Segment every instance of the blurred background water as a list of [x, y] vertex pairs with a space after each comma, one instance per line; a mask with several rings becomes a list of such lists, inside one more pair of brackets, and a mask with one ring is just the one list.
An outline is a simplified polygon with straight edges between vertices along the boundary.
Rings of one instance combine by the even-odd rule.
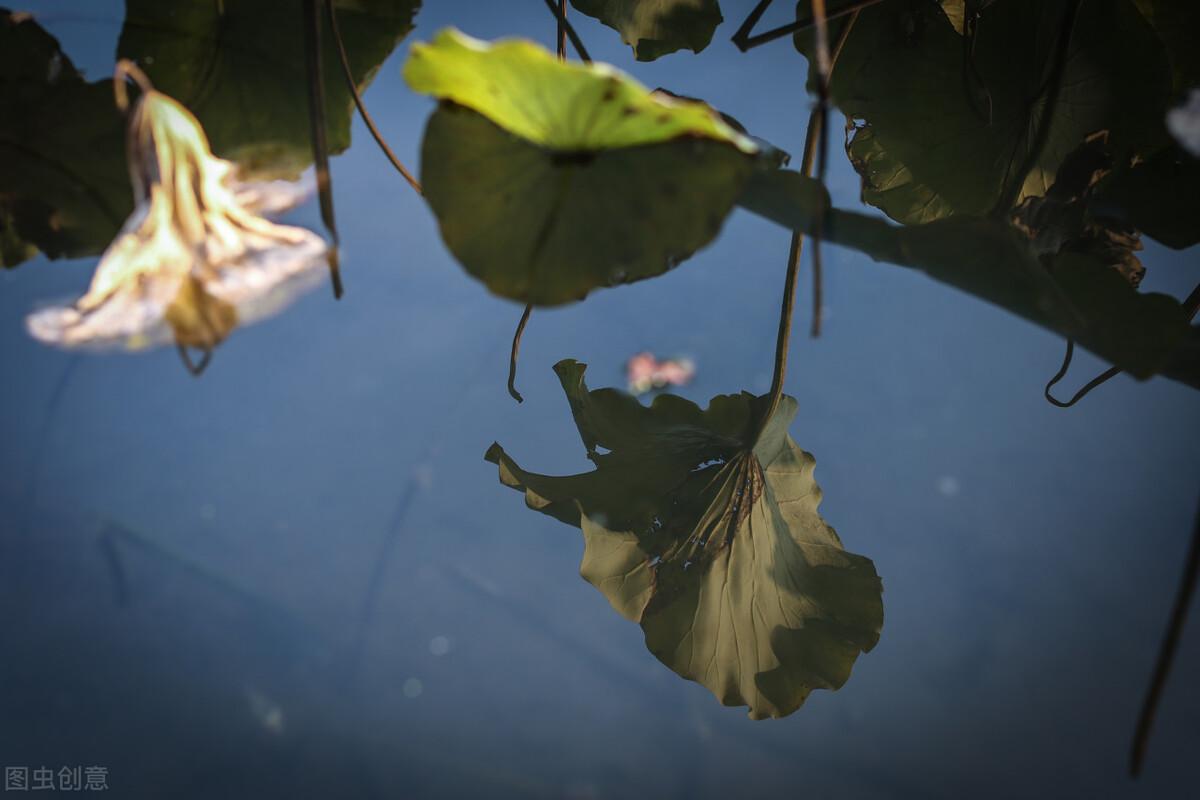
[[[781, 721], [754, 722], [663, 667], [643, 646], [641, 632], [578, 576], [580, 533], [526, 509], [481, 456], [496, 439], [527, 468], [553, 474], [589, 468], [551, 364], [568, 356], [588, 363], [590, 386], [622, 385], [625, 359], [644, 349], [696, 359], [698, 377], [679, 393], [705, 404], [713, 394], [768, 390], [788, 232], [738, 210], [714, 244], [665, 277], [595, 294], [584, 304], [534, 313], [521, 352], [519, 407], [504, 390], [509, 340], [521, 307], [491, 296], [443, 248], [432, 214], [391, 168], [356, 118], [351, 149], [332, 161], [347, 296], [337, 303], [323, 287], [273, 321], [235, 332], [200, 380], [187, 375], [170, 348], [135, 357], [66, 354], [37, 345], [23, 332], [23, 317], [40, 304], [81, 294], [97, 260], [36, 260], [0, 275], [0, 613], [0, 759], [7, 765], [107, 765], [113, 796], [130, 797], [1052, 797], [1191, 797], [1200, 737], [1200, 614], [1187, 627], [1141, 780], [1126, 777], [1127, 749], [1197, 510], [1199, 395], [1178, 383], [1117, 378], [1067, 412], [1047, 405], [1040, 388], [1061, 362], [1061, 339], [922, 275], [827, 247], [825, 335], [808, 340], [805, 274], [787, 388], [801, 406], [791, 435], [816, 457], [824, 514], [850, 550], [872, 557], [884, 582], [886, 621], [878, 648], [860, 658], [842, 691], [814, 693], [800, 711]], [[638, 64], [613, 32], [586, 18], [573, 18], [593, 54], [656, 86], [708, 100], [778, 146], [798, 153], [810, 104], [802, 88], [807, 65], [786, 39], [742, 55], [727, 40], [751, 3], [725, 2], [726, 22], [706, 51]], [[488, 3], [434, 0], [419, 11], [416, 29], [385, 62], [365, 98], [400, 159], [415, 167], [430, 100], [407, 91], [399, 71], [410, 45], [450, 23], [481, 39], [520, 34], [552, 47], [554, 23], [540, 0]], [[117, 1], [26, 5], [92, 81], [110, 73], [124, 11]], [[1194, 282], [1195, 256], [1147, 245], [1147, 288], [1184, 295]], [[835, 145], [828, 182], [837, 205], [858, 207], [858, 179]], [[1069, 379], [1081, 382], [1103, 366], [1081, 353]], [[315, 202], [287, 219], [320, 230]]]

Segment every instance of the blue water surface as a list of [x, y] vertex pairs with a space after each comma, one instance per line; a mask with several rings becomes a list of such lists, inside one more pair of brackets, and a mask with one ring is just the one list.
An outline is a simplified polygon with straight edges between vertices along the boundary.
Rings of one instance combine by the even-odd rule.
[[[104, 765], [115, 797], [1014, 798], [1193, 797], [1200, 733], [1200, 613], [1187, 627], [1141, 780], [1127, 777], [1127, 751], [1197, 512], [1199, 394], [1173, 381], [1117, 378], [1067, 412], [1047, 405], [1040, 389], [1062, 360], [1062, 339], [924, 276], [829, 245], [825, 252], [825, 328], [820, 340], [808, 339], [808, 271], [803, 274], [786, 389], [800, 401], [792, 436], [816, 457], [825, 515], [850, 550], [872, 557], [886, 587], [883, 637], [837, 693], [818, 691], [790, 718], [756, 723], [670, 671], [645, 649], [640, 632], [579, 576], [580, 532], [527, 509], [482, 455], [496, 439], [526, 468], [553, 474], [590, 468], [551, 366], [564, 357], [587, 362], [589, 384], [622, 386], [625, 359], [642, 350], [696, 359], [697, 380], [678, 392], [703, 404], [715, 394], [768, 390], [789, 233], [741, 210], [731, 215], [718, 241], [663, 278], [596, 293], [583, 304], [533, 313], [521, 352], [519, 406], [505, 392], [509, 340], [522, 308], [492, 296], [447, 253], [429, 209], [391, 168], [356, 118], [351, 149], [331, 162], [347, 294], [337, 303], [323, 286], [271, 321], [235, 332], [200, 380], [186, 374], [169, 348], [142, 355], [73, 355], [37, 345], [22, 328], [29, 310], [83, 292], [98, 260], [32, 261], [0, 275], [0, 759], [8, 766]], [[611, 29], [574, 17], [592, 53], [653, 85], [709, 100], [773, 143], [798, 153], [811, 103], [802, 88], [807, 66], [786, 39], [741, 55], [728, 40], [750, 2], [724, 2], [727, 20], [706, 51], [639, 64]], [[430, 0], [365, 95], [371, 111], [400, 158], [415, 167], [431, 99], [410, 93], [399, 74], [410, 45], [451, 23], [482, 39], [519, 34], [552, 46], [555, 25], [541, 0]], [[93, 81], [110, 73], [123, 14], [120, 2], [46, 2], [29, 7]], [[1146, 247], [1147, 287], [1183, 296], [1195, 281], [1196, 254]], [[858, 208], [858, 180], [834, 139], [829, 182], [836, 204]], [[1105, 366], [1081, 353], [1068, 380], [1080, 384]], [[320, 230], [315, 201], [287, 219]], [[764, 24], [787, 21], [782, 6]]]

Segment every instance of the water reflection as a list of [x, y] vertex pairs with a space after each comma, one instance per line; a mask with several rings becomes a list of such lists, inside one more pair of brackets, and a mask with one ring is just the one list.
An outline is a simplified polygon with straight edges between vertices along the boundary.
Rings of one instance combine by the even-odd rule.
[[[0, 259], [34, 262], [6, 275], [9, 366], [3, 462], [10, 475], [41, 475], [40, 490], [12, 503], [32, 535], [0, 538], [0, 591], [15, 623], [3, 663], [8, 739], [24, 759], [55, 759], [64, 748], [104, 762], [131, 792], [188, 796], [563, 796], [783, 796], [801, 782], [816, 796], [1018, 795], [1032, 786], [1116, 795], [1141, 688], [1167, 608], [1197, 464], [1186, 441], [1195, 400], [1168, 382], [1119, 381], [1071, 415], [1040, 407], [1037, 388], [1056, 360], [1043, 333], [903, 271], [871, 266], [848, 247], [907, 265], [1046, 324], [1042, 288], [1078, 276], [1073, 301], [1115, 346], [1091, 349], [1128, 364], [1187, 342], [1200, 354], [1175, 305], [1141, 322], [1125, 305], [1089, 302], [1098, 285], [1122, 298], [1143, 297], [1110, 263], [1073, 266], [1067, 257], [1105, 205], [1120, 200], [1118, 220], [1172, 247], [1196, 240], [1195, 159], [1172, 144], [1131, 165], [1117, 152], [1112, 174], [1081, 192], [1058, 175], [1027, 203], [1026, 231], [1014, 237], [1010, 217], [858, 229], [834, 212], [826, 298], [838, 311], [822, 342], [800, 349], [801, 442], [822, 456], [823, 509], [873, 561], [846, 552], [817, 513], [811, 461], [786, 434], [792, 402], [767, 415], [758, 396], [720, 396], [706, 409], [669, 397], [646, 409], [583, 385], [580, 365], [566, 365], [595, 472], [561, 478], [524, 472], [518, 464], [568, 474], [559, 415], [538, 407], [557, 398], [538, 373], [565, 353], [585, 354], [595, 383], [646, 347], [703, 358], [697, 392], [758, 385], [767, 354], [765, 307], [781, 274], [786, 232], [736, 213], [716, 244], [674, 274], [544, 316], [528, 349], [529, 404], [518, 414], [501, 400], [501, 338], [515, 313], [466, 277], [438, 242], [434, 220], [399, 181], [393, 196], [370, 143], [339, 160], [343, 238], [362, 283], [343, 305], [315, 302], [238, 340], [239, 353], [200, 384], [163, 373], [160, 359], [76, 360], [72, 379], [58, 377], [66, 359], [20, 334], [26, 312], [70, 285], [71, 272], [38, 256], [99, 254], [133, 209], [111, 81], [89, 83], [37, 24], [0, 13]], [[290, 2], [273, 18], [260, 2], [130, 3], [110, 18], [122, 50], [207, 127], [217, 158], [240, 159], [246, 178], [297, 172], [309, 159], [299, 32]], [[642, 71], [610, 32], [575, 16], [598, 57], [734, 111], [757, 131], [794, 149], [804, 112], [796, 53], [737, 56], [719, 37], [706, 52]], [[1187, 633], [1160, 718], [1147, 792], [1174, 797], [1183, 783], [1197, 695], [1189, 674], [1198, 638]], [[166, 340], [212, 348], [241, 317], [191, 276], [163, 298]], [[486, 38], [517, 34], [548, 40], [551, 23], [516, 4], [430, 4], [427, 34], [455, 22]], [[402, 51], [380, 71], [372, 108], [409, 162], [426, 111], [400, 81]], [[514, 489], [583, 532], [584, 575], [601, 593], [571, 578], [580, 542], [491, 482], [477, 452], [499, 430], [514, 456], [492, 451]], [[400, 34], [366, 15], [350, 54], [364, 83]], [[1147, 287], [1185, 295], [1186, 258], [1149, 244]], [[667, 666], [760, 717], [808, 704], [784, 724], [752, 724], [654, 661], [635, 637]], [[829, 181], [836, 205], [857, 208], [859, 178], [837, 157]], [[109, 42], [72, 51], [96, 76], [112, 66]], [[349, 100], [330, 76], [330, 144], [340, 146], [333, 120]], [[888, 634], [873, 651], [883, 617], [875, 563], [888, 578]], [[965, 101], [953, 58], [936, 80]], [[123, 519], [94, 544], [95, 517]], [[932, 139], [919, 118], [910, 145]], [[932, 102], [904, 102], [920, 118]], [[369, 13], [346, 0], [338, 13]]]

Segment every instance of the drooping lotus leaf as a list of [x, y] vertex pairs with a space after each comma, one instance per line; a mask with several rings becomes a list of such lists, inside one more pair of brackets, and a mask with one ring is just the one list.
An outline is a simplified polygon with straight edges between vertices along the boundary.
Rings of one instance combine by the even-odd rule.
[[[863, 199], [902, 223], [922, 223], [956, 214], [986, 216], [1018, 181], [1032, 151], [1038, 155], [1012, 200], [1045, 193], [1061, 160], [1090, 134], [1107, 129], [1117, 164], [1164, 145], [1161, 119], [1170, 88], [1170, 69], [1159, 40], [1130, 0], [1096, 0], [1082, 4], [1075, 20], [1048, 135], [1040, 148], [1038, 133], [1055, 82], [1051, 80], [1060, 33], [1073, 0], [1007, 0], [988, 4], [980, 17], [972, 46], [968, 47], [937, 0], [878, 4], [861, 11], [840, 55], [830, 86], [831, 99], [856, 125], [847, 144], [848, 155], [863, 180]], [[807, 52], [811, 38], [800, 35], [796, 45]]]
[[817, 182], [792, 171], [755, 174], [739, 202], [743, 208], [792, 229], [814, 234], [819, 214], [823, 219], [822, 237], [865, 253], [876, 260], [919, 269], [933, 277], [1077, 341], [1081, 345], [1137, 377], [1146, 378], [1160, 371], [1192, 384], [1200, 383], [1200, 376], [1175, 371], [1178, 350], [1194, 339], [1182, 304], [1167, 295], [1138, 291], [1124, 275], [1093, 253], [1062, 249], [1055, 252], [1039, 252], [1037, 243], [1011, 224], [996, 219], [961, 216], [920, 225], [895, 226], [874, 217], [828, 207], [828, 197]]
[[213, 156], [198, 121], [174, 100], [152, 89], [141, 94], [130, 115], [128, 137], [129, 171], [136, 208], [101, 259], [86, 294], [70, 306], [45, 308], [30, 315], [26, 324], [32, 336], [46, 343], [66, 347], [141, 349], [170, 342], [211, 351], [237, 326], [269, 316], [323, 276], [324, 241], [308, 230], [269, 222], [256, 211], [276, 206], [275, 197], [283, 189], [275, 183], [244, 184], [231, 163]]
[[[308, 116], [308, 81], [305, 58], [304, 5], [300, 0], [240, 0], [222, 3], [211, 0], [129, 0], [117, 54], [139, 64], [162, 92], [176, 98], [196, 115], [208, 134], [215, 153], [261, 175], [295, 176], [312, 161]], [[421, 0], [332, 0], [356, 85], [363, 92], [381, 64], [410, 30]], [[324, 26], [322, 55], [328, 147], [331, 153], [341, 152], [350, 145], [350, 123], [353, 106], [331, 32]]]
[[0, 8], [0, 224], [3, 228], [3, 263], [10, 267], [30, 256], [35, 246], [50, 257], [77, 257], [99, 252], [110, 241], [133, 206], [126, 175], [122, 119], [113, 105], [111, 80], [88, 85], [55, 40], [29, 16]]
[[686, 48], [698, 53], [709, 44], [716, 28], [723, 20], [717, 0], [571, 0], [571, 5], [583, 13], [599, 20], [620, 33], [624, 43], [632, 47], [636, 58], [641, 61], [652, 61], [661, 56]]
[[554, 305], [581, 299], [592, 289], [652, 277], [671, 268], [714, 239], [747, 177], [755, 168], [758, 147], [704, 104], [653, 93], [610, 66], [561, 63], [551, 54], [527, 41], [504, 41], [490, 46], [449, 29], [438, 34], [431, 44], [414, 45], [403, 74], [412, 88], [445, 101], [429, 120], [422, 147], [422, 183], [447, 245], [463, 266], [499, 295], [538, 305]]
[[844, 684], [858, 655], [876, 645], [883, 620], [881, 585], [871, 560], [845, 551], [836, 533], [817, 513], [821, 492], [813, 479], [814, 460], [787, 435], [796, 401], [786, 396], [765, 426], [760, 425], [767, 398], [743, 394], [715, 396], [706, 410], [673, 395], [661, 395], [648, 408], [628, 394], [611, 389], [587, 390], [583, 365], [568, 359], [555, 366], [595, 471], [556, 478], [524, 471], [495, 443], [486, 456], [499, 466], [501, 482], [524, 493], [528, 506], [582, 529], [586, 543], [580, 574], [604, 594], [615, 610], [643, 627], [647, 648], [673, 671], [708, 688], [725, 705], [748, 705], [751, 718], [780, 717], [795, 711], [814, 688], [836, 689]]

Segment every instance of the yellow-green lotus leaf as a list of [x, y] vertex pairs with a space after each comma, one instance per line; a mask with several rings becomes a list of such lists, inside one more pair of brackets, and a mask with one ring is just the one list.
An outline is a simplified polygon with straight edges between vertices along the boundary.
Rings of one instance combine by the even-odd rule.
[[709, 106], [654, 93], [611, 65], [561, 62], [550, 52], [527, 40], [505, 40], [492, 44], [472, 38], [454, 29], [443, 29], [430, 43], [414, 44], [404, 68], [404, 77], [414, 91], [465, 106], [487, 117], [498, 126], [537, 145], [560, 151], [596, 150], [654, 144], [688, 135], [730, 143], [748, 155], [759, 152], [753, 141], [729, 127]]

